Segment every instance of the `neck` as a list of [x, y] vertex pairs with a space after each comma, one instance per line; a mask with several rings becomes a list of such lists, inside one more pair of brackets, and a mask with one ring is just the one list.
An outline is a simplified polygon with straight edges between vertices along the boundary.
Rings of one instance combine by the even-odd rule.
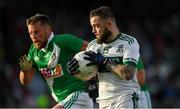
[[112, 33], [108, 40], [111, 41], [117, 38], [120, 33], [118, 28], [117, 27], [113, 29], [112, 32]]

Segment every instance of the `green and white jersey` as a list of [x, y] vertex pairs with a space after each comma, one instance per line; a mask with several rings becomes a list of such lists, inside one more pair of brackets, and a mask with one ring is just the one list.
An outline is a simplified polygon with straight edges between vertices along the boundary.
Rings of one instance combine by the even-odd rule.
[[[142, 58], [140, 58], [137, 65], [137, 70], [139, 70], [144, 69], [144, 65], [141, 59]], [[141, 86], [141, 90], [145, 90], [144, 91], [148, 90], [148, 86], [145, 84], [141, 85], [139, 86]]]
[[74, 36], [69, 34], [55, 35], [52, 33], [45, 48], [41, 49], [36, 49], [34, 45], [32, 44], [29, 50], [28, 56], [33, 62], [33, 67], [40, 71], [42, 75], [48, 84], [50, 90], [52, 95], [57, 102], [59, 102], [73, 92], [78, 91], [85, 91], [86, 87], [85, 82], [81, 81], [82, 80], [77, 79], [71, 75], [69, 73], [67, 70], [67, 64], [69, 57], [70, 57], [79, 52], [82, 46], [83, 42], [83, 40], [79, 39]]
[[[121, 33], [116, 39], [111, 42], [107, 43], [99, 44], [98, 45], [96, 39], [90, 42], [86, 50], [91, 50], [97, 53], [98, 52], [102, 53], [105, 57], [109, 58], [109, 60], [117, 64], [133, 64], [136, 66], [137, 63], [139, 58], [139, 45], [137, 41], [134, 37]], [[136, 71], [132, 80], [122, 80], [118, 78], [116, 74], [113, 73], [106, 68], [106, 66], [99, 66], [99, 99], [102, 100], [107, 100], [116, 98], [125, 94], [133, 94], [133, 92], [135, 92], [139, 93], [140, 91], [140, 87], [137, 80], [136, 73]]]

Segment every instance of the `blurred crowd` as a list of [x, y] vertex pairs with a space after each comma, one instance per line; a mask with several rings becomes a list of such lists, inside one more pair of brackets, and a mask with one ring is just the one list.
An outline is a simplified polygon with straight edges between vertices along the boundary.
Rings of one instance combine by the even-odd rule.
[[[54, 102], [49, 93], [46, 85], [40, 74], [37, 72], [30, 85], [25, 87], [20, 84], [18, 76], [19, 77], [18, 58], [24, 54], [26, 54], [31, 43], [26, 26], [26, 19], [35, 14], [40, 13], [48, 15], [52, 20], [54, 28], [54, 32], [58, 34], [66, 33], [70, 33], [88, 41], [94, 39], [89, 22], [88, 15], [90, 10], [98, 6], [105, 5], [111, 7], [115, 13], [118, 25], [121, 31], [137, 38], [140, 45], [140, 50], [141, 56], [145, 64], [146, 72], [146, 83], [148, 84], [152, 102], [152, 107], [180, 107], [180, 89], [179, 80], [180, 74], [179, 57], [180, 37], [178, 37], [180, 33], [180, 12], [178, 12], [178, 7], [175, 2], [171, 1], [170, 3], [166, 1], [161, 2], [159, 1], [140, 1], [136, 2], [127, 0], [128, 1], [110, 0], [98, 1], [94, 0], [88, 1], [74, 1], [66, 0], [59, 1], [53, 0], [49, 1], [39, 0], [31, 0], [27, 1], [19, 0], [15, 1], [11, 0], [1, 0], [0, 3], [0, 107], [53, 107]], [[83, 4], [85, 5], [78, 5]]]

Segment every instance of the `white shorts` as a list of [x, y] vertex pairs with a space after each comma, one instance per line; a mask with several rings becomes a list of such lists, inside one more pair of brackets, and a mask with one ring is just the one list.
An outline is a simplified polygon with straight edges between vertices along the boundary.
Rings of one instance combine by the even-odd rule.
[[132, 94], [128, 94], [121, 96], [118, 97], [118, 98], [110, 100], [99, 100], [99, 108], [102, 109], [121, 109], [132, 108], [136, 108], [140, 107], [137, 105], [139, 105], [138, 101], [139, 97], [136, 93]]
[[79, 91], [75, 92], [71, 94], [62, 101], [55, 106], [60, 105], [62, 107], [66, 108], [64, 109], [70, 109], [68, 108], [75, 109], [93, 109], [93, 102], [91, 98], [89, 97], [88, 93]]
[[150, 95], [149, 91], [143, 91], [143, 89], [140, 93], [139, 100], [139, 107], [142, 108], [152, 108], [151, 103]]

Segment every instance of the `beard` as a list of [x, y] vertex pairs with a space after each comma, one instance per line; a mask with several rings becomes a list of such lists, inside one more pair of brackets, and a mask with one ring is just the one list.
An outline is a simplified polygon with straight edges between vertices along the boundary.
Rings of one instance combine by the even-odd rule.
[[42, 42], [38, 41], [39, 42], [34, 42], [34, 44], [35, 48], [40, 49], [44, 48], [46, 46], [47, 42], [47, 41]]
[[97, 43], [100, 44], [107, 42], [108, 38], [111, 36], [112, 32], [110, 31], [105, 27], [103, 32], [102, 33], [99, 37], [98, 39], [97, 37]]
[[43, 33], [42, 33], [38, 36], [42, 38], [38, 39], [37, 39], [33, 41], [33, 43], [35, 47], [35, 48], [40, 49], [45, 48], [48, 41], [47, 37], [45, 37], [49, 35], [45, 32]]

